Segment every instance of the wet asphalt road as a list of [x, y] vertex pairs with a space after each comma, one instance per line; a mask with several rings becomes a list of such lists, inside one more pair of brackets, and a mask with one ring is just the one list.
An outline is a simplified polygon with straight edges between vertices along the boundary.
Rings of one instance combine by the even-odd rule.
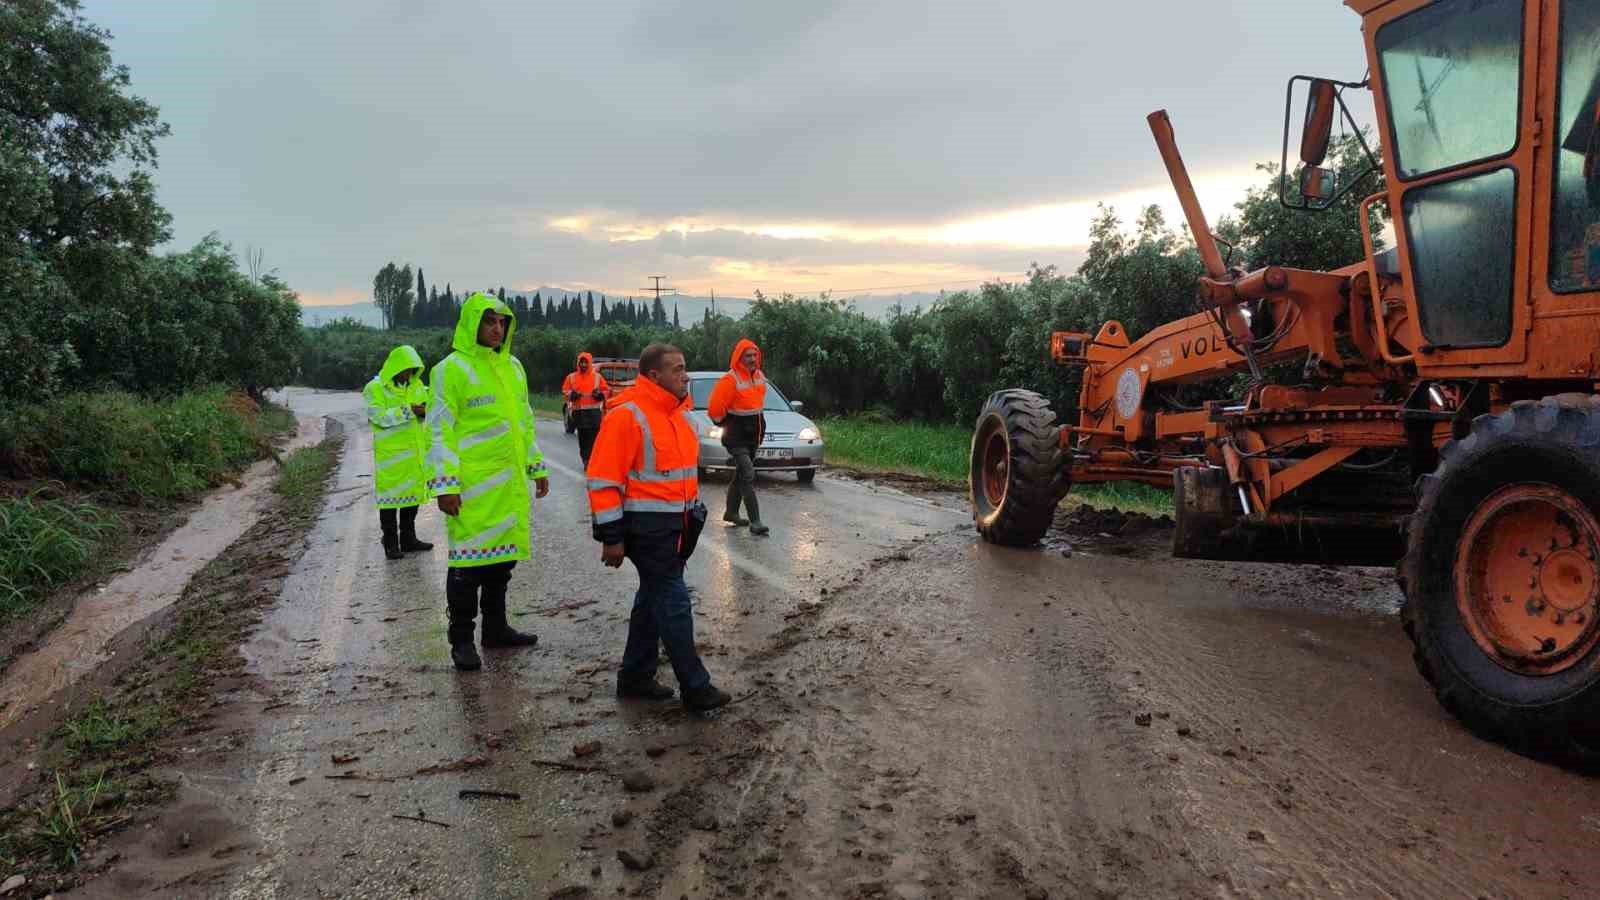
[[[436, 507], [423, 507], [417, 529], [436, 549], [395, 562], [384, 559], [370, 496], [370, 434], [361, 421], [359, 395], [294, 391], [290, 402], [299, 415], [328, 414], [343, 424], [348, 438], [328, 504], [282, 597], [244, 650], [259, 684], [258, 717], [238, 770], [189, 771], [174, 822], [191, 810], [203, 818], [185, 855], [200, 860], [221, 850], [217, 882], [191, 872], [187, 882], [197, 894], [242, 897], [391, 896], [538, 897], [568, 882], [611, 893], [626, 879], [615, 857], [588, 849], [588, 830], [628, 804], [614, 774], [587, 774], [536, 765], [533, 758], [574, 763], [573, 744], [601, 740], [598, 766], [659, 768], [642, 753], [647, 744], [693, 748], [736, 726], [745, 712], [738, 704], [710, 720], [692, 719], [676, 705], [617, 704], [611, 694], [636, 578], [630, 568], [606, 570], [591, 535], [576, 443], [556, 422], [540, 421], [539, 439], [552, 473], [552, 492], [534, 505], [535, 558], [517, 565], [507, 599], [514, 625], [542, 639], [532, 651], [484, 651], [484, 670], [463, 675], [451, 669], [445, 640], [443, 527]], [[759, 484], [771, 537], [711, 524], [688, 568], [702, 653], [717, 682], [737, 696], [752, 690], [739, 659], [783, 626], [783, 617], [865, 560], [918, 536], [964, 526], [966, 514], [916, 498], [825, 477], [803, 487], [791, 476], [771, 476]], [[459, 798], [462, 787], [518, 791], [521, 801]], [[423, 776], [417, 770], [473, 758], [488, 761], [483, 767]], [[722, 480], [702, 486], [714, 516], [720, 514]], [[673, 751], [677, 766], [696, 763], [683, 749]], [[399, 819], [394, 814], [431, 819], [451, 827]]]
[[[246, 648], [256, 688], [223, 699], [217, 732], [177, 772], [181, 796], [88, 894], [252, 897], [1075, 897], [1589, 897], [1600, 880], [1600, 781], [1521, 757], [1472, 737], [1441, 711], [1413, 670], [1393, 613], [1398, 596], [1389, 570], [1170, 560], [1164, 532], [1106, 540], [1067, 534], [1073, 552], [1002, 550], [975, 540], [965, 507], [825, 477], [806, 488], [781, 475], [760, 484], [772, 538], [711, 526], [689, 570], [700, 642], [712, 675], [741, 701], [706, 720], [671, 705], [620, 704], [610, 695], [635, 578], [603, 568], [589, 534], [574, 439], [541, 422], [540, 443], [553, 467], [552, 495], [535, 506], [536, 559], [518, 566], [508, 600], [517, 625], [542, 637], [536, 651], [488, 651], [482, 673], [454, 673], [444, 641], [442, 534], [436, 510], [425, 508], [418, 530], [440, 547], [397, 563], [383, 559], [370, 498], [370, 445], [353, 395], [294, 393], [297, 411], [335, 415], [350, 435], [329, 503], [280, 599]], [[463, 787], [519, 792], [521, 800], [459, 798]], [[620, 776], [644, 769], [657, 787], [629, 794]], [[645, 873], [626, 870], [619, 849], [654, 863]], [[724, 482], [702, 486], [715, 517]], [[594, 740], [602, 749], [579, 759], [572, 747]]]

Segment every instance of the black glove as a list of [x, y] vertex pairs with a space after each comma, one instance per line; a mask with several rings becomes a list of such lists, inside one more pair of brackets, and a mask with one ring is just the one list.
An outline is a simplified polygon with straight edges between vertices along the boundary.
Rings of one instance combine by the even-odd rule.
[[578, 391], [574, 390], [569, 392], [568, 398], [570, 402], [574, 402], [575, 403], [579, 401], [580, 395]]
[[604, 392], [599, 389], [595, 389], [591, 394], [592, 399], [596, 401], [603, 401], [605, 398]]

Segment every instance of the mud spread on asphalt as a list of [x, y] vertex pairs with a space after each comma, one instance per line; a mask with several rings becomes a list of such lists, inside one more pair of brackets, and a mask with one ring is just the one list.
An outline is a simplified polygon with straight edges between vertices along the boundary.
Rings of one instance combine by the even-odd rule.
[[[248, 649], [250, 693], [231, 697], [237, 740], [187, 759], [181, 805], [119, 845], [124, 865], [90, 885], [101, 897], [163, 885], [204, 896], [916, 897], [1375, 896], [1584, 897], [1600, 877], [1600, 784], [1474, 739], [1440, 710], [1415, 672], [1393, 614], [1398, 598], [1390, 570], [1170, 560], [1163, 522], [1069, 509], [1043, 549], [1007, 550], [978, 542], [964, 513], [924, 499], [820, 477], [815, 487], [763, 478], [762, 497], [775, 537], [760, 540], [736, 529], [709, 530], [690, 574], [702, 651], [715, 676], [739, 701], [704, 720], [669, 704], [618, 703], [610, 694], [633, 582], [594, 562], [571, 443], [541, 429], [556, 488], [538, 512], [541, 564], [519, 567], [511, 587], [515, 623], [542, 636], [535, 652], [491, 651], [473, 677], [451, 672], [444, 654], [438, 555], [384, 562], [367, 507], [336, 495]], [[189, 827], [217, 837], [190, 849], [170, 844]], [[425, 508], [419, 528], [437, 535], [437, 516]]]

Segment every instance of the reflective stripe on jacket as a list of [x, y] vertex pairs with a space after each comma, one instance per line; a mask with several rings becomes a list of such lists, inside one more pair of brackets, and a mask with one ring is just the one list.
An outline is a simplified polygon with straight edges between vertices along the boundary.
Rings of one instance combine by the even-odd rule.
[[595, 537], [607, 543], [621, 543], [629, 530], [626, 519], [646, 518], [663, 527], [651, 531], [681, 532], [685, 514], [698, 500], [698, 443], [695, 429], [688, 417], [693, 402], [688, 396], [680, 400], [650, 380], [643, 378], [617, 398], [618, 404], [606, 414], [587, 465], [587, 483]]
[[590, 363], [589, 371], [585, 373], [575, 370], [567, 375], [561, 387], [561, 393], [565, 400], [574, 390], [580, 395], [573, 409], [603, 409], [605, 399], [595, 400], [592, 395], [597, 388], [605, 394], [610, 394], [610, 387], [603, 377], [593, 365], [592, 356], [584, 351], [577, 359], [581, 362], [587, 359]]
[[[723, 428], [722, 443], [729, 448], [742, 446], [753, 448], [760, 444], [763, 431], [762, 411], [765, 403], [767, 383], [762, 367], [762, 354], [756, 344], [748, 339], [742, 339], [735, 345], [730, 361], [729, 371], [721, 377], [714, 388], [708, 401], [707, 415]], [[743, 366], [741, 358], [747, 350], [756, 350], [756, 366], [748, 369]]]
[[[426, 499], [424, 458], [428, 445], [425, 427], [410, 407], [428, 403], [427, 390], [421, 379], [422, 361], [416, 350], [408, 345], [400, 345], [390, 352], [379, 374], [369, 381], [363, 391], [367, 409], [367, 416], [373, 432], [373, 481], [376, 506], [381, 509], [417, 506]], [[407, 385], [396, 384], [395, 378], [408, 370], [412, 373]]]
[[431, 374], [432, 400], [427, 415], [433, 443], [428, 455], [428, 496], [457, 495], [461, 498], [460, 515], [446, 517], [449, 567], [468, 567], [530, 558], [531, 550], [529, 479], [548, 477], [535, 434], [535, 418], [529, 402], [526, 376], [521, 364], [510, 352], [516, 319], [508, 321], [505, 339], [498, 351], [477, 345], [477, 331], [484, 312], [491, 310], [511, 318], [511, 309], [491, 295], [477, 293], [466, 299], [453, 338], [453, 352], [434, 367]]

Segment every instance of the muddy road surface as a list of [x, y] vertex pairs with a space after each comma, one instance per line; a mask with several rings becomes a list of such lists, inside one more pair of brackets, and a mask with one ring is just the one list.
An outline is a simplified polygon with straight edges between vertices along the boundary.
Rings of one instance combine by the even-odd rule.
[[443, 534], [436, 510], [424, 507], [418, 531], [438, 548], [394, 563], [384, 559], [370, 496], [370, 446], [357, 395], [319, 395], [317, 408], [344, 423], [348, 439], [327, 506], [281, 596], [246, 647], [251, 687], [218, 698], [214, 723], [166, 774], [181, 782], [176, 802], [117, 838], [120, 862], [80, 891], [84, 896], [333, 897], [1205, 897], [1209, 896], [1588, 897], [1600, 883], [1600, 783], [1475, 740], [1442, 713], [1413, 669], [1393, 613], [1399, 599], [1387, 570], [1182, 562], [1165, 556], [1166, 531], [1065, 522], [1046, 549], [1014, 552], [978, 543], [960, 497], [915, 495], [827, 476], [806, 487], [783, 475], [761, 480], [770, 538], [716, 525], [724, 481], [703, 484], [714, 518], [689, 569], [701, 646], [714, 677], [738, 702], [707, 718], [690, 717], [675, 704], [618, 703], [612, 693], [635, 577], [602, 568], [590, 534], [574, 439], [541, 422], [540, 443], [552, 465], [552, 494], [535, 505], [536, 558], [517, 567], [508, 601], [516, 625], [541, 637], [534, 651], [487, 651], [481, 673], [453, 672], [445, 643]]

